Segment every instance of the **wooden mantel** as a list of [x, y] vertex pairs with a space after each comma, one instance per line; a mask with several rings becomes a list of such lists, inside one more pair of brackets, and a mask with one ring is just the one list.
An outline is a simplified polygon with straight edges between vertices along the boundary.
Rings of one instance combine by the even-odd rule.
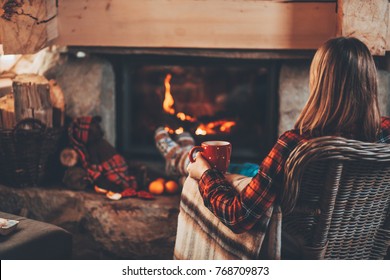
[[[46, 34], [59, 35], [53, 42], [58, 45], [77, 46], [88, 46], [154, 48], [248, 49], [253, 50], [313, 50], [326, 40], [339, 34], [344, 35], [362, 36], [369, 45], [373, 54], [382, 54], [390, 48], [387, 30], [389, 14], [388, 9], [389, 4], [387, 0], [346, 0], [326, 1], [238, 0], [170, 0], [36, 0], [32, 1], [12, 0], [0, 0], [1, 14], [0, 43], [4, 43], [4, 52], [9, 53], [24, 53], [33, 52], [46, 45], [54, 37]], [[41, 14], [27, 19], [25, 15], [16, 13], [11, 17], [5, 13], [4, 6], [10, 2], [21, 3], [32, 11]], [[59, 5], [56, 8], [57, 32], [53, 32], [53, 23], [50, 27], [41, 21], [49, 18], [53, 9], [53, 2]], [[33, 21], [34, 17], [38, 19], [40, 25]], [[17, 36], [11, 32], [17, 30]], [[8, 20], [3, 17], [8, 16]]]
[[142, 0], [128, 1], [112, 0], [86, 1], [66, 1], [66, 5], [60, 6], [60, 16], [59, 20], [60, 36], [57, 42], [61, 44], [82, 45], [149, 47], [198, 48], [268, 49], [315, 49], [327, 38], [335, 34], [337, 16], [335, 8], [336, 3], [294, 3], [274, 1], [201, 0]]

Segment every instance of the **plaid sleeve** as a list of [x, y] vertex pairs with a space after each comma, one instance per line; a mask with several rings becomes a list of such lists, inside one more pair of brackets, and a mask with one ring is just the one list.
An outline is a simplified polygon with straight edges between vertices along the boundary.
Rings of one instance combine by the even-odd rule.
[[390, 118], [388, 117], [382, 117], [381, 122], [381, 133], [379, 138], [377, 142], [382, 143], [390, 143]]
[[251, 182], [239, 193], [227, 182], [222, 173], [216, 170], [212, 169], [207, 170], [202, 176], [199, 182], [199, 189], [204, 201], [205, 206], [211, 211], [228, 227], [235, 233], [241, 233], [250, 230], [263, 216], [263, 215], [273, 203], [276, 197], [277, 190], [277, 186], [283, 183], [283, 170], [285, 162], [290, 153], [303, 138], [297, 133], [293, 131], [286, 131], [279, 139], [260, 166], [258, 174], [252, 178]]

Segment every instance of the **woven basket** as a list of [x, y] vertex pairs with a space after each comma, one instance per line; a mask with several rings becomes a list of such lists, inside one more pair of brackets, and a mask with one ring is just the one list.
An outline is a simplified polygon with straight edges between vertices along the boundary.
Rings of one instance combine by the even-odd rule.
[[48, 128], [38, 120], [34, 119], [24, 119], [12, 130], [0, 130], [0, 181], [8, 185], [15, 186], [34, 186], [43, 184], [47, 176], [49, 163], [50, 158], [54, 155], [58, 147], [59, 140], [63, 132], [63, 128]]

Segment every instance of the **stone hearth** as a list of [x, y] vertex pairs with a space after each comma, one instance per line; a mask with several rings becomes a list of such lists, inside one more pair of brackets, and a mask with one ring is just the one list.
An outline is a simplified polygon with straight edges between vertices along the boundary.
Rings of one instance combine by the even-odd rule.
[[0, 211], [19, 215], [57, 225], [71, 232], [73, 236], [73, 259], [172, 259], [176, 232], [180, 195], [159, 196], [154, 200], [143, 200], [136, 198], [129, 198], [116, 201], [111, 201], [104, 196], [93, 192], [81, 192], [65, 190], [58, 187], [46, 188], [13, 188], [0, 185]]

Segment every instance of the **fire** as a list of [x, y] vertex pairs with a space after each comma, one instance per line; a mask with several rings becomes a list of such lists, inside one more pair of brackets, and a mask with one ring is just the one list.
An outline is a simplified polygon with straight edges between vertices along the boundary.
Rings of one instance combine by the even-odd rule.
[[196, 118], [194, 118], [181, 112], [180, 112], [176, 115], [180, 120], [184, 121], [186, 120], [191, 122], [195, 122], [196, 120]]
[[[171, 115], [175, 115], [175, 110], [173, 106], [174, 104], [174, 99], [171, 93], [171, 85], [170, 83], [172, 76], [171, 74], [167, 74], [164, 81], [165, 89], [165, 95], [163, 103], [163, 108], [165, 112]], [[177, 112], [176, 117], [183, 121], [187, 121], [194, 122], [196, 121], [196, 119], [182, 112]]]
[[230, 133], [231, 132], [231, 128], [237, 123], [233, 121], [218, 120], [220, 121], [211, 122], [206, 124], [200, 124], [196, 130], [194, 134], [199, 135], [216, 134], [220, 132], [226, 133]]
[[[230, 133], [232, 127], [236, 125], [236, 122], [232, 121], [224, 120], [220, 120], [218, 121], [210, 122], [206, 124], [200, 123], [195, 131], [195, 135], [202, 135], [222, 133]], [[174, 99], [171, 93], [171, 87], [170, 83], [172, 76], [171, 74], [167, 74], [164, 81], [165, 89], [165, 94], [163, 104], [163, 110], [167, 113], [171, 115], [175, 115], [174, 103]], [[182, 112], [177, 112], [176, 117], [182, 121], [188, 121], [193, 123], [197, 122], [197, 119], [193, 117]], [[166, 131], [171, 134], [180, 134], [184, 132], [184, 128], [180, 127], [175, 130], [167, 126], [164, 127]]]
[[171, 90], [170, 81], [172, 77], [172, 75], [171, 74], [167, 74], [164, 81], [165, 89], [165, 97], [163, 103], [163, 108], [165, 112], [172, 115], [175, 113], [175, 109], [173, 108], [174, 102], [173, 95], [172, 97]]
[[184, 131], [185, 130], [181, 127], [180, 127], [174, 131], [176, 132], [174, 133], [178, 134], [178, 135], [183, 133]]
[[167, 126], [164, 127], [165, 131], [166, 131], [170, 134], [174, 134], [176, 132], [174, 130]]
[[195, 134], [198, 135], [207, 135], [207, 131], [205, 129], [205, 125], [202, 124], [196, 129]]
[[236, 122], [232, 121], [225, 121], [227, 122], [223, 122], [220, 127], [220, 131], [223, 132], [229, 133], [231, 132], [231, 128], [236, 125]]
[[167, 126], [164, 127], [165, 131], [166, 131], [171, 134], [176, 134], [178, 135], [183, 133], [184, 132], [184, 128], [183, 127], [179, 127], [179, 128], [175, 130]]

